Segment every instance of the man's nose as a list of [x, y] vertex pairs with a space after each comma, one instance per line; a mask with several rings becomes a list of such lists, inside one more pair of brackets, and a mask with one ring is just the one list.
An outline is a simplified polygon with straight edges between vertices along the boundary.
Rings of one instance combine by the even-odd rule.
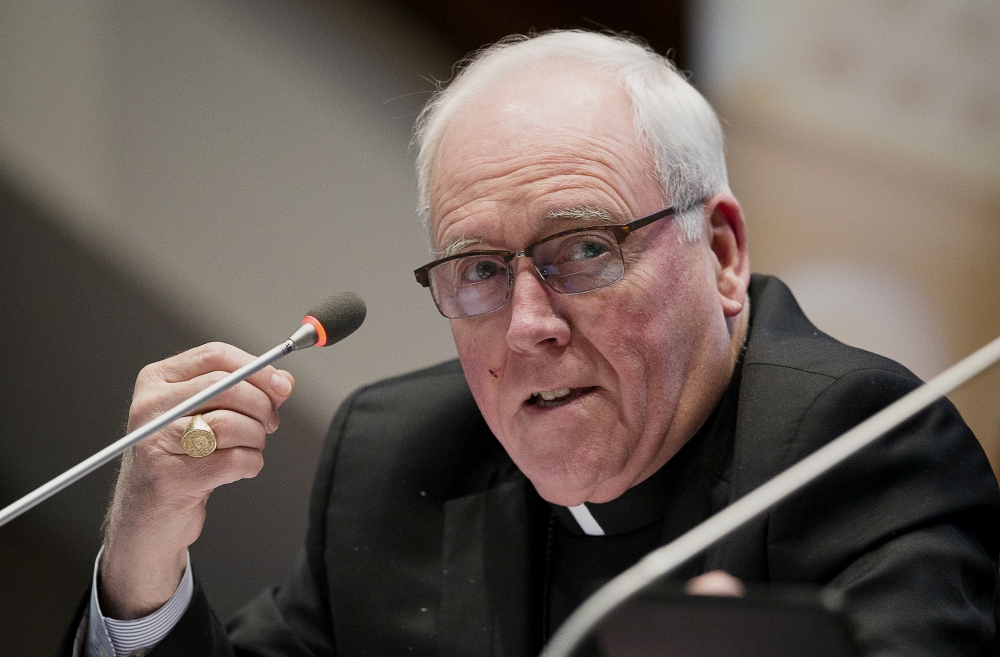
[[518, 266], [515, 276], [510, 301], [510, 321], [506, 338], [509, 347], [516, 352], [529, 353], [550, 347], [560, 347], [568, 343], [570, 336], [570, 324], [552, 307], [551, 296], [555, 294], [545, 283], [541, 281], [529, 258], [517, 258]]

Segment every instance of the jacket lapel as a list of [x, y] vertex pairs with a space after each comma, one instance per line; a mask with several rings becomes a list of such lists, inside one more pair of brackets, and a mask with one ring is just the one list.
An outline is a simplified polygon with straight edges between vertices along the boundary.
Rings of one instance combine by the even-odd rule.
[[510, 657], [534, 654], [537, 649], [539, 611], [532, 582], [537, 581], [531, 546], [535, 524], [533, 511], [535, 494], [529, 482], [521, 474], [513, 480], [502, 483], [486, 491], [446, 501], [443, 542], [442, 589], [438, 618], [438, 634], [442, 657]]

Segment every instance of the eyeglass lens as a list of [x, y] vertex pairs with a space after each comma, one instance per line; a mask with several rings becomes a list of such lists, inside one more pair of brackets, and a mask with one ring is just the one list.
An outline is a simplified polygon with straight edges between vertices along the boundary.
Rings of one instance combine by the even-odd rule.
[[[526, 250], [542, 280], [554, 290], [564, 294], [574, 294], [586, 292], [610, 285], [620, 279], [624, 272], [624, 265], [617, 239], [609, 230], [594, 230], [555, 237], [536, 244]], [[429, 273], [431, 291], [442, 314], [450, 318], [471, 317], [488, 313], [498, 309], [506, 302], [513, 276], [509, 271], [511, 255], [489, 254], [471, 254], [436, 265]]]

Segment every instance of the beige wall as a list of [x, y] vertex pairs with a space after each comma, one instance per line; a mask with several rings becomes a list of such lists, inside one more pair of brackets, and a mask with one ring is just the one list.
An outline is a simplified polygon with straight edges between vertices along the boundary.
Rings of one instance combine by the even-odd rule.
[[[1000, 6], [995, 3], [969, 1], [802, 3], [773, 0], [754, 4], [712, 0], [701, 7], [699, 81], [716, 102], [726, 123], [731, 182], [748, 215], [752, 268], [785, 278], [816, 325], [840, 340], [894, 357], [927, 379], [1000, 334], [1000, 169]], [[1000, 371], [997, 367], [951, 395], [1000, 471]]]
[[0, 4], [0, 168], [63, 221], [63, 226], [190, 323], [196, 334], [215, 337], [259, 354], [287, 337], [309, 306], [342, 289], [357, 291], [370, 306], [366, 325], [340, 347], [291, 356], [283, 363], [299, 379], [296, 400], [313, 426], [309, 439], [319, 441], [337, 402], [359, 385], [455, 356], [450, 331], [409, 271], [429, 260], [426, 240], [416, 218], [412, 155], [408, 149], [413, 119], [432, 87], [427, 76], [447, 76], [453, 59], [430, 38], [389, 11], [354, 2], [328, 2], [323, 10], [277, 0], [174, 0], [146, 4], [111, 0], [37, 0]]
[[[1000, 334], [1000, 300], [989, 291], [1000, 289], [1000, 268], [996, 263], [1000, 241], [1000, 207], [983, 198], [971, 197], [919, 177], [908, 179], [892, 167], [853, 163], [801, 149], [801, 143], [784, 135], [767, 136], [764, 128], [751, 129], [734, 117], [730, 134], [730, 163], [734, 188], [748, 215], [753, 269], [786, 277], [807, 312], [822, 329], [847, 342], [889, 354], [927, 379]], [[995, 368], [950, 396], [985, 446], [996, 468], [1000, 463], [1000, 369]]]

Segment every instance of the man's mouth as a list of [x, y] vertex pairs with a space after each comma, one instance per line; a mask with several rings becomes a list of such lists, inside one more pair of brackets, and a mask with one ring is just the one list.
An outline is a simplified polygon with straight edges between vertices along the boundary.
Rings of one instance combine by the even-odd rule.
[[591, 391], [593, 387], [577, 388], [564, 387], [557, 390], [533, 392], [526, 402], [527, 404], [534, 405], [544, 408], [552, 408], [563, 405], [573, 400], [578, 398]]

